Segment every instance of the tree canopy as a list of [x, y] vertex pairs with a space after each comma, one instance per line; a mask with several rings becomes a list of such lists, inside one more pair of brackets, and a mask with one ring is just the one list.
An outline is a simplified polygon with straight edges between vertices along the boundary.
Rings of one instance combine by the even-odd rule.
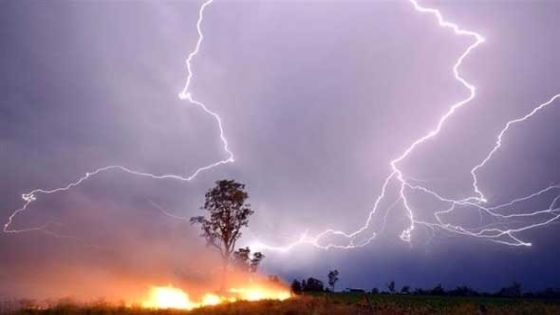
[[201, 236], [204, 237], [208, 245], [218, 250], [224, 261], [229, 261], [235, 248], [236, 243], [242, 235], [241, 229], [248, 226], [248, 219], [254, 212], [246, 201], [248, 198], [248, 194], [245, 190], [245, 185], [232, 180], [218, 180], [216, 185], [205, 194], [205, 201], [201, 209], [207, 211], [210, 216], [195, 216], [190, 219], [192, 224], [200, 224], [202, 232]]
[[338, 282], [339, 278], [338, 279], [339, 271], [335, 269], [336, 270], [329, 271], [328, 276], [328, 283], [331, 288], [331, 292], [332, 290], [334, 293], [336, 283]]

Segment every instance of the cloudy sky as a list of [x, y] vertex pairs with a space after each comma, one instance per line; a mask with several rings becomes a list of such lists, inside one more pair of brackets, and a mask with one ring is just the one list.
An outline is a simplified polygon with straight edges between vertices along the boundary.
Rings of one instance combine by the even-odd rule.
[[[452, 66], [473, 40], [439, 27], [433, 16], [418, 13], [408, 1], [216, 1], [207, 7], [202, 27], [205, 37], [199, 53], [193, 60], [192, 94], [220, 117], [236, 162], [204, 171], [191, 182], [148, 179], [116, 170], [101, 173], [68, 191], [41, 196], [11, 222], [13, 230], [48, 225], [46, 230], [18, 234], [0, 233], [0, 296], [25, 295], [44, 296], [94, 290], [85, 283], [141, 278], [145, 281], [180, 282], [214, 272], [203, 263], [209, 258], [196, 229], [184, 221], [163, 215], [160, 208], [181, 218], [199, 215], [205, 191], [217, 180], [230, 177], [246, 184], [255, 213], [241, 243], [289, 244], [305, 233], [311, 236], [329, 228], [350, 232], [362, 227], [390, 171], [390, 161], [433, 127], [452, 104], [468, 96], [468, 91], [453, 78]], [[37, 188], [51, 189], [68, 185], [88, 172], [107, 165], [120, 165], [142, 172], [188, 176], [198, 168], [226, 158], [215, 119], [200, 108], [177, 97], [187, 78], [185, 59], [197, 41], [196, 23], [201, 2], [128, 2], [106, 1], [71, 2], [5, 1], [0, 4], [0, 90], [0, 215], [3, 225], [14, 210], [22, 206], [21, 194]], [[451, 117], [437, 137], [417, 148], [400, 166], [407, 176], [448, 198], [462, 199], [473, 195], [470, 169], [485, 157], [505, 123], [522, 116], [560, 92], [560, 45], [558, 38], [560, 4], [550, 1], [466, 1], [444, 2], [421, 2], [442, 11], [446, 19], [485, 36], [486, 41], [465, 59], [460, 73], [477, 87], [477, 97]], [[341, 271], [341, 287], [381, 287], [390, 280], [416, 287], [468, 285], [489, 291], [518, 280], [529, 290], [560, 285], [556, 241], [560, 229], [555, 223], [515, 235], [533, 247], [515, 247], [417, 226], [409, 244], [398, 238], [409, 221], [401, 204], [388, 213], [389, 196], [372, 228], [379, 235], [369, 245], [353, 250], [322, 250], [306, 244], [287, 252], [266, 251], [265, 271], [289, 279], [307, 276], [325, 277], [330, 267]], [[559, 101], [508, 132], [502, 148], [479, 173], [480, 185], [492, 205], [500, 204], [560, 182]], [[555, 194], [535, 199], [507, 213], [530, 212], [547, 208]], [[416, 195], [414, 212], [421, 218], [431, 218], [438, 204]], [[480, 219], [476, 211], [459, 211], [449, 221], [469, 227]]]

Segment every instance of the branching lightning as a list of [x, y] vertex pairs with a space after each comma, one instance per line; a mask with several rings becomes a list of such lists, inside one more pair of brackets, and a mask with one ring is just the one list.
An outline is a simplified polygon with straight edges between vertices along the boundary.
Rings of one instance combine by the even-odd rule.
[[486, 202], [484, 195], [478, 186], [478, 179], [476, 174], [478, 170], [485, 166], [486, 164], [501, 147], [502, 145], [503, 137], [510, 127], [520, 123], [534, 116], [538, 112], [544, 109], [555, 102], [559, 97], [560, 99], [560, 94], [556, 94], [550, 99], [544, 103], [540, 104], [529, 113], [521, 117], [507, 122], [505, 126], [498, 135], [495, 145], [485, 158], [471, 170], [471, 174], [473, 179], [473, 187], [478, 199], [483, 202]]
[[3, 227], [4, 233], [18, 233], [36, 231], [43, 231], [52, 234], [53, 232], [47, 230], [49, 223], [36, 227], [21, 229], [16, 229], [12, 227], [14, 219], [21, 213], [27, 210], [32, 203], [37, 200], [39, 195], [47, 195], [69, 190], [80, 185], [85, 181], [101, 173], [109, 171], [121, 171], [133, 175], [146, 177], [154, 179], [163, 180], [168, 179], [188, 182], [194, 179], [202, 172], [206, 171], [224, 164], [232, 163], [234, 160], [234, 154], [230, 151], [228, 142], [223, 129], [222, 121], [219, 115], [207, 108], [207, 106], [201, 102], [194, 99], [190, 90], [190, 86], [193, 76], [192, 65], [192, 61], [199, 52], [201, 44], [204, 38], [201, 26], [204, 16], [205, 9], [215, 0], [207, 0], [199, 8], [196, 26], [198, 37], [195, 47], [188, 55], [186, 60], [187, 74], [187, 78], [186, 83], [183, 89], [179, 94], [179, 98], [200, 107], [206, 113], [212, 116], [216, 121], [219, 131], [220, 138], [222, 142], [224, 151], [226, 152], [226, 158], [197, 169], [190, 175], [164, 174], [156, 174], [135, 170], [119, 165], [111, 165], [102, 167], [87, 173], [83, 176], [65, 186], [52, 189], [36, 189], [22, 195], [24, 203], [21, 208], [14, 210]]
[[[403, 241], [410, 242], [414, 231], [418, 225], [435, 231], [439, 230], [450, 233], [474, 237], [512, 246], [530, 246], [531, 244], [520, 239], [518, 233], [546, 225], [560, 219], [560, 185], [551, 185], [529, 195], [517, 198], [503, 204], [488, 206], [488, 200], [480, 188], [477, 173], [484, 168], [502, 146], [506, 133], [513, 127], [531, 118], [560, 99], [560, 94], [556, 94], [524, 116], [508, 121], [498, 134], [495, 144], [484, 158], [470, 170], [474, 195], [458, 200], [448, 198], [424, 186], [412, 183], [417, 181], [405, 175], [399, 166], [416, 148], [438, 136], [449, 119], [460, 109], [476, 97], [476, 87], [461, 76], [459, 71], [465, 59], [486, 40], [483, 36], [473, 31], [467, 30], [445, 19], [439, 10], [422, 6], [415, 0], [408, 0], [416, 12], [430, 16], [435, 19], [439, 27], [451, 30], [456, 35], [471, 38], [472, 42], [457, 59], [452, 68], [453, 77], [469, 92], [467, 97], [451, 105], [448, 110], [439, 119], [435, 126], [404, 149], [400, 155], [389, 162], [390, 172], [383, 182], [381, 189], [363, 226], [352, 232], [329, 229], [310, 237], [306, 231], [296, 241], [284, 246], [273, 246], [256, 241], [251, 244], [251, 248], [279, 251], [289, 251], [297, 246], [305, 244], [324, 249], [334, 248], [345, 249], [363, 247], [375, 239], [377, 234], [373, 231], [374, 217], [380, 210], [383, 201], [389, 198], [390, 189], [396, 189], [397, 197], [385, 210], [379, 233], [385, 229], [388, 213], [399, 205], [404, 209], [408, 219], [408, 225], [399, 235]], [[63, 187], [51, 189], [37, 189], [22, 195], [25, 204], [10, 215], [3, 229], [5, 233], [17, 233], [35, 231], [48, 231], [49, 223], [36, 227], [21, 229], [12, 229], [12, 224], [16, 216], [27, 209], [40, 196], [70, 190], [95, 175], [110, 170], [117, 170], [134, 175], [148, 177], [154, 179], [167, 179], [191, 182], [200, 173], [218, 166], [234, 162], [234, 156], [230, 149], [223, 129], [221, 117], [201, 102], [193, 99], [190, 87], [193, 78], [192, 61], [198, 55], [204, 36], [201, 26], [205, 10], [214, 0], [208, 0], [200, 6], [196, 27], [198, 38], [195, 46], [186, 59], [187, 75], [185, 86], [179, 94], [179, 98], [197, 106], [216, 120], [226, 158], [200, 168], [188, 176], [169, 174], [161, 175], [137, 171], [118, 165], [105, 166], [88, 173]], [[415, 192], [446, 205], [445, 209], [435, 212], [431, 221], [419, 220], [409, 199], [409, 192]], [[447, 222], [444, 217], [463, 208], [479, 211], [481, 218], [481, 227], [469, 228]], [[557, 194], [547, 208], [535, 211], [530, 209], [512, 214], [503, 214], [502, 211], [550, 193]], [[184, 217], [178, 217], [156, 204], [151, 203], [168, 217], [180, 220], [188, 220]], [[491, 218], [492, 222], [482, 225], [482, 215]], [[529, 224], [518, 220], [532, 218], [538, 222]]]
[[[403, 241], [410, 242], [415, 225], [422, 225], [434, 230], [438, 228], [448, 232], [486, 239], [503, 244], [515, 246], [530, 246], [531, 244], [518, 239], [514, 234], [548, 224], [560, 218], [560, 207], [555, 207], [560, 197], [560, 186], [552, 185], [530, 195], [497, 206], [487, 207], [483, 205], [488, 201], [478, 186], [477, 172], [493, 157], [494, 153], [501, 148], [504, 135], [514, 125], [529, 119], [539, 112], [555, 102], [559, 98], [560, 94], [555, 95], [547, 101], [537, 106], [529, 113], [519, 118], [507, 122], [505, 126], [498, 135], [495, 145], [484, 159], [471, 170], [474, 191], [476, 196], [458, 200], [446, 198], [423, 186], [413, 185], [408, 182], [399, 166], [417, 147], [437, 136], [441, 131], [448, 119], [458, 110], [476, 97], [476, 87], [461, 76], [459, 70], [465, 59], [479, 46], [485, 41], [483, 36], [473, 31], [463, 29], [456, 24], [445, 20], [439, 10], [422, 6], [415, 0], [408, 0], [417, 12], [430, 15], [436, 19], [439, 27], [450, 29], [455, 35], [471, 37], [473, 41], [458, 58], [452, 68], [454, 78], [470, 92], [467, 97], [450, 106], [449, 110], [441, 116], [436, 126], [411, 144], [397, 157], [390, 162], [391, 171], [384, 181], [379, 195], [375, 201], [367, 219], [362, 227], [351, 233], [330, 229], [324, 231], [313, 237], [309, 237], [305, 234], [299, 239], [293, 243], [283, 247], [271, 246], [258, 242], [253, 243], [255, 247], [273, 250], [286, 251], [300, 244], [309, 244], [322, 249], [336, 248], [345, 249], [360, 247], [367, 245], [377, 236], [373, 231], [359, 242], [358, 237], [369, 230], [372, 224], [373, 216], [378, 212], [381, 202], [386, 196], [390, 185], [396, 182], [398, 189], [398, 200], [406, 211], [410, 224], [399, 236]], [[534, 217], [541, 215], [551, 215], [546, 219], [538, 223], [524, 225], [516, 228], [497, 228], [490, 225], [474, 229], [469, 229], [444, 222], [440, 215], [455, 211], [458, 206], [472, 207], [494, 218], [503, 219]], [[416, 219], [407, 195], [407, 190], [413, 190], [420, 191], [442, 202], [449, 204], [448, 209], [434, 213], [435, 222], [427, 222]], [[550, 191], [558, 191], [559, 195], [555, 198], [547, 209], [519, 214], [503, 215], [495, 211], [539, 196]], [[383, 220], [383, 229], [389, 211], [396, 206], [394, 202], [388, 208]], [[335, 243], [328, 240], [333, 237], [342, 238], [343, 244]]]

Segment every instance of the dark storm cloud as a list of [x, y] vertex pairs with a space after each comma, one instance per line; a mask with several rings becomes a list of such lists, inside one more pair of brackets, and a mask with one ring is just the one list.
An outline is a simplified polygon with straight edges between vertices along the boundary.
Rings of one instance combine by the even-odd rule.
[[[290, 242], [307, 230], [312, 234], [327, 228], [351, 230], [361, 226], [389, 169], [388, 162], [420, 135], [433, 126], [450, 105], [466, 95], [465, 89], [452, 78], [451, 66], [470, 42], [436, 26], [432, 17], [415, 13], [407, 2], [216, 2], [209, 7], [203, 26], [206, 36], [199, 55], [194, 59], [193, 94], [221, 116], [236, 162], [204, 173], [191, 183], [150, 180], [116, 172], [102, 174], [74, 190], [41, 198], [14, 221], [17, 227], [36, 226], [53, 221], [52, 230], [72, 238], [53, 238], [43, 234], [0, 235], [0, 295], [42, 284], [22, 276], [42, 256], [50, 272], [64, 256], [73, 267], [87, 263], [88, 268], [118, 274], [128, 265], [131, 278], [152, 267], [131, 260], [155, 256], [152, 269], [197, 273], [181, 265], [202, 247], [192, 228], [160, 214], [153, 202], [187, 217], [197, 214], [205, 190], [218, 178], [233, 177], [247, 184], [256, 213], [247, 236], [278, 244]], [[0, 52], [2, 102], [0, 127], [1, 215], [3, 219], [21, 205], [20, 194], [38, 187], [60, 187], [91, 170], [108, 164], [121, 164], [134, 169], [156, 173], [191, 174], [196, 168], [224, 158], [215, 121], [200, 109], [176, 98], [186, 78], [184, 60], [196, 41], [195, 24], [199, 3], [43, 2], [3, 2], [0, 17], [2, 48]], [[487, 41], [465, 61], [461, 72], [478, 87], [478, 97], [451, 119], [438, 139], [422, 146], [402, 165], [409, 176], [427, 180], [434, 189], [459, 198], [471, 192], [469, 169], [487, 153], [504, 123], [523, 114], [558, 91], [558, 5], [554, 3], [491, 2], [434, 3], [451, 20], [485, 35]], [[486, 242], [419, 231], [411, 247], [397, 239], [402, 229], [402, 208], [388, 218], [393, 223], [374, 245], [347, 252], [299, 248], [288, 254], [267, 254], [266, 270], [289, 278], [311, 274], [324, 277], [328, 268], [341, 269], [343, 286], [379, 286], [391, 279], [417, 286], [462, 283], [491, 289], [516, 279], [532, 287], [553, 286], [560, 282], [554, 263], [560, 256], [552, 250], [557, 226], [527, 232], [524, 236], [536, 245], [532, 248], [506, 248]], [[483, 187], [495, 201], [504, 201], [559, 181], [558, 107], [553, 107], [507, 135], [507, 145], [481, 173]], [[186, 251], [176, 250], [159, 248], [166, 242]], [[433, 213], [428, 204], [420, 215]]]

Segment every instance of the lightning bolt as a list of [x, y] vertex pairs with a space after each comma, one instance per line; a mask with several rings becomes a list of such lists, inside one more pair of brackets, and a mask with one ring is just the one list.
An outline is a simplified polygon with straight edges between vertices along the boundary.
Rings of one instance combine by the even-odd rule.
[[490, 161], [494, 154], [502, 147], [503, 137], [508, 130], [513, 126], [529, 119], [539, 112], [552, 104], [559, 98], [560, 98], [560, 94], [556, 94], [546, 102], [541, 104], [536, 107], [530, 112], [522, 117], [512, 120], [507, 122], [505, 126], [498, 135], [495, 145], [485, 158], [471, 170], [471, 174], [473, 179], [473, 187], [479, 201], [483, 202], [487, 201], [484, 195], [478, 186], [478, 181], [477, 174], [478, 170], [484, 167], [488, 161]]
[[39, 195], [47, 195], [70, 190], [97, 175], [109, 171], [121, 171], [132, 175], [146, 177], [158, 180], [176, 180], [185, 182], [189, 182], [196, 178], [200, 173], [222, 165], [234, 162], [234, 155], [230, 149], [223, 127], [222, 120], [218, 114], [210, 109], [202, 102], [194, 99], [190, 90], [190, 86], [193, 79], [192, 62], [199, 52], [204, 36], [202, 30], [202, 25], [205, 10], [215, 0], [207, 0], [199, 8], [196, 26], [198, 37], [195, 47], [188, 55], [186, 61], [187, 73], [187, 77], [185, 85], [183, 89], [179, 94], [179, 98], [199, 107], [207, 114], [211, 116], [215, 119], [219, 130], [219, 134], [226, 156], [224, 159], [218, 161], [196, 169], [191, 175], [164, 174], [156, 174], [135, 170], [119, 165], [111, 165], [102, 167], [86, 173], [81, 177], [65, 186], [51, 189], [35, 189], [27, 193], [22, 194], [22, 198], [24, 202], [22, 207], [13, 211], [2, 228], [4, 233], [19, 233], [35, 231], [43, 231], [49, 234], [55, 233], [46, 229], [51, 225], [49, 223], [36, 227], [21, 229], [16, 229], [12, 227], [13, 221], [18, 215], [27, 210], [32, 203], [36, 201]]
[[[445, 20], [443, 16], [439, 10], [422, 6], [415, 0], [408, 0], [412, 5], [415, 11], [432, 16], [437, 22], [439, 27], [450, 29], [456, 36], [466, 36], [472, 38], [472, 42], [458, 58], [452, 68], [454, 78], [469, 91], [467, 97], [451, 105], [448, 111], [441, 116], [435, 127], [409, 145], [399, 156], [390, 161], [391, 172], [384, 180], [380, 193], [376, 199], [364, 225], [355, 231], [350, 233], [332, 229], [328, 229], [311, 238], [305, 233], [297, 240], [285, 246], [271, 246], [258, 241], [252, 244], [256, 248], [286, 252], [299, 245], [306, 244], [323, 249], [337, 248], [342, 249], [348, 249], [362, 247], [368, 244], [377, 236], [373, 231], [359, 242], [358, 236], [370, 230], [374, 216], [378, 211], [381, 203], [386, 197], [390, 185], [396, 183], [398, 187], [398, 198], [396, 202], [400, 202], [407, 214], [410, 224], [401, 232], [400, 237], [403, 241], [410, 242], [415, 225], [422, 225], [433, 230], [438, 229], [457, 234], [486, 239], [502, 244], [516, 246], [531, 246], [531, 243], [524, 242], [513, 234], [546, 225], [560, 218], [560, 207], [554, 207], [560, 198], [560, 194], [555, 198], [547, 209], [519, 214], [502, 215], [496, 211], [542, 195], [550, 191], [560, 191], [560, 186], [552, 185], [534, 193], [494, 207], [484, 207], [484, 203], [488, 202], [478, 185], [477, 172], [484, 167], [497, 151], [501, 148], [504, 136], [511, 127], [529, 119], [539, 112], [555, 102], [559, 98], [560, 94], [555, 95], [547, 101], [537, 106], [529, 113], [519, 118], [507, 122], [505, 126], [498, 135], [495, 145], [481, 162], [470, 171], [473, 181], [473, 188], [476, 195], [460, 200], [449, 199], [425, 187], [411, 184], [407, 181], [399, 165], [403, 161], [419, 146], [432, 139], [439, 134], [450, 117], [476, 97], [476, 87], [461, 76], [459, 70], [465, 59], [486, 40], [482, 35], [473, 31], [463, 29], [456, 24]], [[447, 223], [440, 216], [456, 210], [458, 206], [471, 207], [499, 220], [533, 217], [545, 214], [552, 215], [547, 220], [538, 223], [526, 225], [516, 228], [507, 228], [503, 229], [487, 226], [477, 229], [467, 229], [461, 226]], [[449, 204], [448, 208], [434, 214], [435, 222], [428, 222], [416, 219], [414, 213], [407, 196], [407, 190], [420, 191], [442, 202]], [[395, 202], [388, 207], [383, 220], [382, 230], [384, 230], [388, 212], [396, 206]], [[343, 245], [328, 241], [334, 237], [342, 238]]]
[[[399, 236], [404, 241], [409, 242], [417, 225], [423, 226], [433, 231], [437, 229], [451, 233], [485, 239], [510, 246], [528, 246], [532, 244], [521, 240], [515, 234], [552, 223], [560, 218], [560, 208], [558, 204], [560, 197], [560, 185], [552, 185], [533, 193], [496, 206], [485, 206], [488, 201], [479, 186], [478, 173], [502, 146], [504, 136], [510, 128], [529, 119], [555, 102], [560, 97], [558, 93], [547, 101], [537, 106], [529, 113], [519, 118], [508, 121], [498, 135], [494, 146], [484, 158], [470, 172], [473, 180], [472, 185], [475, 195], [459, 200], [448, 198], [426, 187], [410, 183], [398, 165], [408, 158], [417, 147], [434, 138], [440, 133], [451, 116], [476, 97], [476, 87], [461, 76], [459, 71], [465, 59], [485, 40], [483, 36], [473, 31], [463, 29], [456, 24], [446, 20], [438, 9], [423, 7], [415, 0], [408, 0], [416, 12], [432, 16], [440, 27], [451, 30], [455, 35], [472, 38], [472, 42], [457, 59], [452, 68], [453, 77], [469, 92], [467, 97], [451, 105], [448, 111], [442, 115], [435, 126], [404, 149], [400, 155], [390, 161], [390, 172], [383, 182], [381, 189], [363, 226], [351, 233], [329, 228], [311, 238], [306, 231], [295, 241], [285, 246], [271, 246], [256, 240], [250, 247], [287, 252], [299, 245], [306, 244], [323, 249], [337, 248], [344, 249], [363, 247], [375, 239], [377, 233], [369, 231], [374, 222], [374, 216], [378, 211], [393, 185], [397, 187], [397, 198], [387, 209], [383, 219], [381, 231], [385, 229], [387, 217], [390, 211], [400, 204], [406, 212], [409, 223]], [[38, 195], [55, 193], [72, 189], [93, 176], [105, 171], [116, 170], [135, 175], [158, 179], [169, 179], [190, 182], [200, 173], [218, 166], [234, 162], [234, 156], [229, 147], [220, 116], [201, 102], [194, 99], [189, 89], [193, 77], [192, 62], [199, 52], [204, 36], [201, 27], [205, 10], [214, 0], [208, 0], [201, 5], [196, 25], [198, 39], [195, 46], [186, 59], [187, 79], [184, 88], [179, 94], [179, 98], [199, 107], [207, 114], [214, 118], [218, 126], [226, 158], [200, 168], [188, 176], [169, 174], [161, 175], [137, 171], [118, 165], [111, 165], [97, 169], [62, 187], [49, 190], [37, 189], [22, 195], [24, 205], [12, 213], [4, 227], [5, 233], [17, 233], [41, 230], [48, 232], [49, 223], [42, 226], [18, 230], [11, 228], [14, 218], [36, 200]], [[420, 192], [448, 205], [445, 209], [434, 213], [434, 221], [418, 220], [408, 198], [408, 191]], [[482, 219], [483, 213], [497, 221], [474, 229], [446, 223], [442, 216], [466, 207], [479, 211]], [[517, 205], [525, 201], [540, 197], [549, 193], [557, 193], [547, 209], [511, 214], [501, 214], [500, 211]], [[512, 223], [512, 219], [539, 217], [545, 215], [550, 217], [537, 223], [507, 228], [501, 227]], [[151, 203], [167, 216], [179, 220], [186, 220], [186, 218], [176, 216], [156, 204]], [[337, 242], [330, 241], [337, 237]]]

